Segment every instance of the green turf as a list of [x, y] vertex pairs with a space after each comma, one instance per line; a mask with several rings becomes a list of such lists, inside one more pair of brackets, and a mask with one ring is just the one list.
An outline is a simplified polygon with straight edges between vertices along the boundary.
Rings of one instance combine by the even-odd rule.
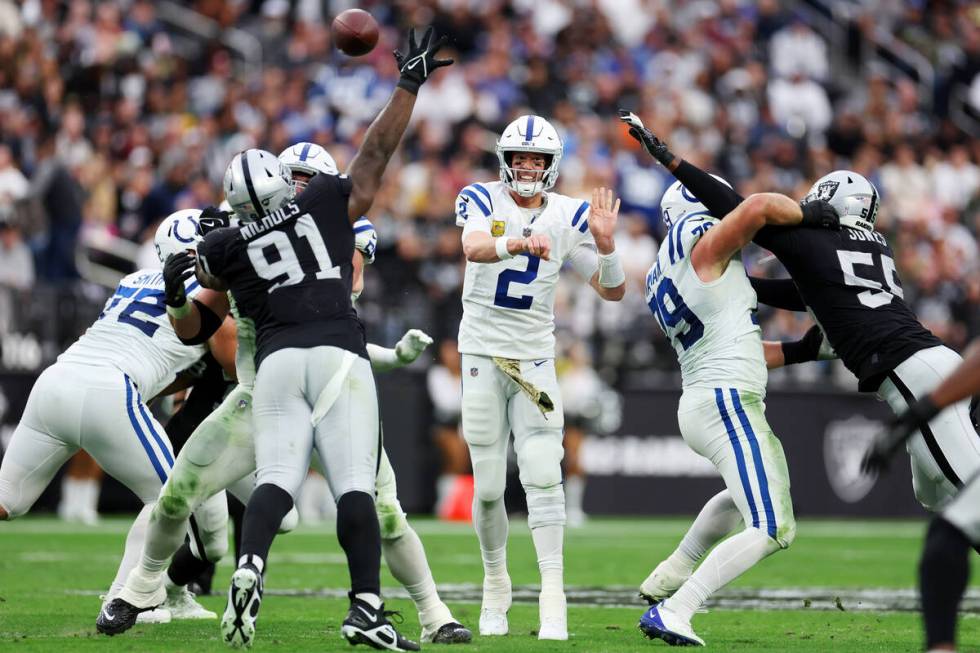
[[[95, 635], [94, 622], [100, 604], [94, 593], [105, 589], [114, 574], [129, 522], [115, 518], [92, 530], [66, 525], [51, 518], [28, 518], [0, 526], [0, 649], [16, 651], [81, 650], [172, 651], [223, 651], [216, 622], [141, 626], [113, 639]], [[924, 522], [839, 522], [803, 521], [793, 547], [764, 561], [733, 585], [742, 588], [817, 587], [858, 588], [909, 588], [914, 586]], [[695, 617], [695, 628], [714, 651], [900, 652], [921, 650], [920, 618], [910, 613], [831, 612], [801, 609], [790, 611], [717, 610]], [[566, 584], [570, 586], [635, 586], [678, 540], [688, 520], [592, 520], [586, 528], [570, 531], [566, 541]], [[501, 639], [477, 638], [468, 651], [617, 651], [666, 650], [664, 643], [645, 641], [635, 626], [643, 606], [632, 608], [569, 607], [570, 642], [541, 644], [530, 634], [537, 626], [536, 606], [516, 603], [511, 612], [511, 635]], [[350, 650], [338, 633], [346, 602], [335, 598], [268, 596], [263, 605], [255, 650], [306, 651]], [[266, 584], [269, 590], [342, 588], [348, 583], [343, 557], [330, 528], [305, 528], [278, 539], [274, 547]], [[477, 542], [469, 526], [414, 520], [425, 543], [438, 584], [479, 583], [482, 577]], [[511, 528], [510, 569], [514, 585], [537, 583], [537, 572], [528, 530], [517, 520]], [[980, 620], [967, 618], [961, 621], [961, 651], [979, 650]], [[387, 606], [404, 612], [406, 635], [417, 636], [417, 618], [409, 601], [394, 599]], [[470, 602], [449, 604], [457, 617], [475, 629], [479, 606]], [[227, 561], [220, 566], [214, 587], [223, 590], [232, 569]], [[219, 612], [223, 609], [223, 596], [202, 597], [204, 605]], [[393, 579], [385, 572], [383, 583], [393, 587]]]

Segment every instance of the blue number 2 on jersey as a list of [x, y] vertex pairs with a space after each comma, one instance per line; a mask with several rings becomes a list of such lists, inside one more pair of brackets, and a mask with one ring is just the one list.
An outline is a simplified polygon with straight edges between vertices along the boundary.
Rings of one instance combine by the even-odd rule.
[[523, 295], [515, 297], [508, 294], [510, 283], [530, 284], [537, 277], [540, 261], [539, 257], [524, 253], [519, 255], [528, 258], [528, 264], [526, 270], [507, 269], [500, 273], [495, 293], [494, 305], [512, 309], [525, 310], [530, 309], [533, 299], [532, 295]]
[[[665, 332], [673, 339], [678, 340], [685, 351], [703, 337], [704, 329], [704, 324], [684, 302], [672, 280], [667, 277], [663, 277], [649, 303], [649, 307], [660, 323]], [[669, 329], [675, 329], [682, 321], [687, 325], [687, 330], [683, 332], [676, 332], [672, 335]], [[665, 301], [666, 297], [670, 299], [673, 309], [669, 308]]]
[[114, 296], [101, 315], [99, 319], [103, 318], [124, 299], [129, 299], [128, 304], [118, 313], [117, 321], [135, 326], [148, 336], [152, 337], [160, 325], [151, 321], [138, 318], [136, 314], [141, 314], [151, 317], [157, 317], [165, 313], [164, 292], [155, 288], [135, 288], [119, 285]]

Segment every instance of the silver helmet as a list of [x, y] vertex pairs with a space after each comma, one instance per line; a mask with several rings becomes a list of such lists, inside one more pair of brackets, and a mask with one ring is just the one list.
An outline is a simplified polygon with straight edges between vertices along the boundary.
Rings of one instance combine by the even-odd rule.
[[278, 209], [296, 195], [290, 171], [286, 165], [270, 152], [258, 149], [250, 149], [235, 155], [225, 173], [223, 184], [224, 193], [235, 214], [244, 222], [255, 221]]
[[815, 182], [801, 203], [803, 204], [816, 199], [826, 200], [835, 208], [840, 218], [840, 225], [874, 231], [877, 214], [880, 203], [878, 193], [874, 185], [861, 174], [848, 170], [837, 170], [826, 175]]

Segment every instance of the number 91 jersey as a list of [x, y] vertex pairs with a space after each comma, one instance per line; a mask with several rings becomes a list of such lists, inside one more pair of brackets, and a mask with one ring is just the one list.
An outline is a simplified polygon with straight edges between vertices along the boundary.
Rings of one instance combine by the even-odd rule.
[[346, 175], [316, 175], [297, 199], [253, 222], [209, 232], [198, 246], [198, 260], [204, 272], [221, 280], [228, 286], [241, 319], [251, 320], [255, 326], [256, 347], [255, 368], [259, 368], [265, 357], [279, 349], [336, 346], [367, 358], [364, 329], [351, 303], [352, 265], [355, 237], [348, 215], [348, 200], [352, 185]]
[[646, 275], [647, 305], [676, 350], [681, 368], [683, 388], [716, 388], [720, 384], [754, 392], [764, 397], [767, 377], [760, 327], [756, 316], [757, 298], [739, 258], [731, 259], [721, 277], [711, 282], [703, 282], [697, 275], [691, 262], [691, 252], [699, 239], [718, 221], [707, 215], [691, 214], [673, 225], [668, 231], [660, 247], [656, 262]]
[[555, 288], [563, 262], [569, 260], [584, 279], [588, 280], [598, 267], [594, 241], [588, 227], [588, 202], [548, 192], [544, 208], [528, 211], [517, 206], [502, 182], [472, 183], [461, 191], [456, 200], [456, 223], [463, 228], [463, 238], [473, 231], [482, 231], [494, 237], [523, 238], [532, 234], [545, 234], [550, 238], [551, 249], [549, 261], [524, 253], [507, 260], [488, 263], [467, 262], [462, 295], [463, 315], [460, 325], [458, 346], [461, 353], [524, 360], [555, 358], [554, 309]]
[[[180, 342], [168, 320], [164, 303], [165, 286], [161, 271], [144, 269], [124, 277], [106, 304], [98, 319], [80, 338], [58, 357], [59, 362], [75, 363], [90, 366], [111, 366], [120, 370], [131, 378], [144, 398], [148, 399], [156, 395], [174, 380], [176, 374], [200, 359], [207, 351], [204, 345], [189, 346]], [[192, 278], [185, 284], [187, 295], [192, 298], [199, 290], [199, 283]]]

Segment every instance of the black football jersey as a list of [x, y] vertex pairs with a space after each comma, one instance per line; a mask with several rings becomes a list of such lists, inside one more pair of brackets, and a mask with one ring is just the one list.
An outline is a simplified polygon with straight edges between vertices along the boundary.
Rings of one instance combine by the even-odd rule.
[[804, 301], [811, 310], [843, 363], [859, 380], [859, 391], [875, 392], [888, 373], [917, 351], [944, 344], [924, 327], [904, 301], [902, 285], [897, 273], [892, 252], [884, 237], [877, 233], [845, 227], [838, 232], [823, 229], [766, 227], [758, 232], [754, 241], [774, 253], [790, 274]]
[[256, 326], [256, 368], [270, 354], [280, 349], [337, 346], [367, 358], [364, 328], [351, 302], [354, 242], [354, 233], [348, 217], [348, 201], [352, 185], [346, 176], [317, 175], [295, 200], [256, 222], [209, 232], [197, 249], [198, 258], [205, 272], [222, 280], [227, 284], [243, 317], [251, 318]]

